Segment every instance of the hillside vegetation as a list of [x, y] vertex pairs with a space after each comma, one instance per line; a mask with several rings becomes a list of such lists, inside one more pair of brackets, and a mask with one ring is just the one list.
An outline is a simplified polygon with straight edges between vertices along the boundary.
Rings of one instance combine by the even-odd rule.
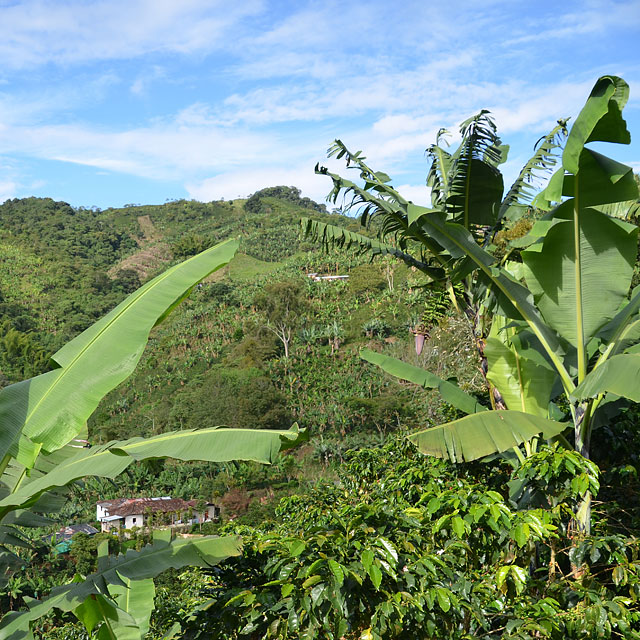
[[[447, 376], [457, 376], [471, 389], [478, 381], [472, 344], [457, 353], [453, 343], [460, 338], [467, 339], [465, 324], [447, 314], [442, 292], [425, 290], [422, 276], [393, 260], [371, 263], [367, 257], [327, 251], [301, 238], [298, 219], [305, 214], [355, 230], [355, 220], [325, 213], [324, 207], [300, 198], [297, 189], [279, 187], [263, 190], [246, 201], [204, 203], [179, 201], [159, 206], [137, 206], [101, 211], [75, 210], [64, 203], [34, 199], [8, 201], [0, 207], [1, 239], [7, 267], [0, 276], [4, 385], [45, 370], [49, 354], [121, 300], [127, 293], [174, 261], [187, 257], [226, 237], [241, 236], [240, 252], [228, 266], [203, 283], [154, 333], [134, 375], [104, 400], [89, 422], [89, 440], [95, 444], [136, 435], [155, 435], [169, 430], [223, 425], [243, 427], [286, 428], [296, 421], [313, 435], [306, 454], [322, 467], [354, 446], [382, 442], [389, 431], [412, 428], [440, 418], [441, 404], [431, 392], [398, 385], [359, 359], [358, 352], [362, 346], [384, 345], [391, 353], [428, 365]], [[285, 290], [295, 290], [296, 313], [283, 320], [291, 331], [289, 359], [277, 331], [279, 299]], [[134, 492], [177, 493], [189, 498], [201, 492], [196, 483], [150, 486], [138, 480]], [[424, 316], [433, 327], [433, 337], [418, 359], [410, 330]], [[313, 281], [308, 273], [349, 275], [349, 280]], [[125, 489], [99, 485], [104, 498]], [[78, 516], [89, 517], [90, 509], [83, 508]], [[268, 309], [267, 300], [275, 300], [276, 306]]]

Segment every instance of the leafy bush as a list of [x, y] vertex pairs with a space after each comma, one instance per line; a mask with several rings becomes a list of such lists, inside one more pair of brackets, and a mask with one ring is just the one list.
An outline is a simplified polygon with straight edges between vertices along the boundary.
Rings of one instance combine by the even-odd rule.
[[372, 318], [365, 322], [362, 327], [363, 332], [367, 337], [374, 338], [374, 337], [381, 338], [387, 337], [391, 331], [390, 325], [382, 318]]
[[171, 412], [171, 417], [175, 424], [181, 428], [203, 428], [221, 425], [239, 428], [250, 426], [254, 428], [275, 429], [291, 426], [293, 418], [286, 406], [286, 399], [274, 386], [272, 382], [257, 369], [229, 369], [217, 365], [204, 375], [199, 386], [182, 392], [178, 394]]
[[303, 208], [308, 208], [320, 212], [326, 212], [326, 207], [313, 201], [306, 197], [301, 198], [301, 190], [295, 187], [278, 186], [274, 187], [269, 187], [256, 192], [246, 201], [244, 207], [247, 212], [256, 213], [266, 212], [262, 199], [272, 197], [291, 202]]
[[210, 240], [197, 234], [187, 234], [171, 245], [171, 252], [174, 258], [179, 259], [183, 259], [198, 254], [212, 244]]
[[348, 286], [351, 293], [356, 296], [370, 299], [375, 292], [384, 290], [387, 285], [386, 281], [379, 265], [377, 264], [365, 264], [352, 268], [349, 274]]
[[[608, 534], [585, 539], [568, 554], [570, 532], [561, 526], [568, 516], [550, 505], [517, 510], [503, 493], [505, 470], [502, 466], [472, 465], [462, 468], [419, 455], [405, 444], [393, 442], [381, 448], [352, 452], [339, 470], [341, 485], [319, 485], [311, 494], [284, 498], [275, 512], [279, 525], [253, 530], [243, 527], [225, 528], [245, 536], [245, 554], [227, 562], [212, 576], [216, 585], [206, 592], [210, 602], [186, 622], [186, 638], [329, 638], [468, 638], [472, 637], [564, 640], [591, 637], [636, 637], [640, 616], [636, 603], [640, 577], [635, 559], [639, 544], [633, 538]], [[571, 491], [583, 491], [582, 474], [594, 466], [576, 453], [543, 448], [519, 477], [544, 484], [550, 469], [558, 469], [555, 504], [568, 503]], [[571, 576], [571, 563], [584, 562], [590, 578], [580, 583]]]

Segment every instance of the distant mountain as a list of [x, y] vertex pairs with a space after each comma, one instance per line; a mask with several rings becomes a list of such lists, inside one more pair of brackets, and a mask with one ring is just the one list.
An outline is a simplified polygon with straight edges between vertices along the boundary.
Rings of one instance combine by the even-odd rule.
[[[0, 255], [3, 267], [0, 271], [0, 386], [46, 370], [48, 355], [100, 317], [143, 282], [172, 264], [232, 236], [242, 237], [240, 253], [262, 262], [276, 263], [293, 255], [302, 248], [299, 231], [299, 216], [312, 213], [327, 218], [324, 206], [302, 197], [298, 188], [279, 186], [257, 192], [247, 200], [205, 203], [179, 200], [156, 206], [129, 206], [104, 210], [79, 208], [47, 198], [10, 199], [0, 206]], [[349, 219], [331, 216], [335, 224], [351, 224]]]

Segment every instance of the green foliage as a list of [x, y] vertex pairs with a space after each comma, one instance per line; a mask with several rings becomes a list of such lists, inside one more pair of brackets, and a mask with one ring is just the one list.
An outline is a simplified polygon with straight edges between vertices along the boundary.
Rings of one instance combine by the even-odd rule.
[[364, 335], [370, 338], [376, 337], [381, 338], [387, 337], [390, 333], [390, 327], [382, 318], [371, 318], [364, 323], [362, 328]]
[[[0, 639], [31, 637], [28, 629], [29, 623], [39, 619], [54, 608], [64, 612], [72, 612], [86, 627], [89, 634], [95, 629], [104, 636], [109, 632], [113, 638], [135, 637], [142, 640], [152, 607], [152, 599], [141, 603], [136, 592], [143, 584], [152, 586], [147, 580], [170, 568], [180, 568], [188, 564], [196, 566], [211, 566], [230, 556], [239, 554], [239, 539], [232, 537], [202, 537], [195, 540], [170, 540], [165, 536], [158, 536], [153, 543], [138, 551], [129, 550], [123, 555], [115, 556], [101, 555], [98, 571], [70, 584], [55, 589], [47, 600], [30, 602], [29, 611], [9, 613], [0, 623]], [[123, 635], [136, 629], [137, 635]], [[128, 591], [121, 591], [122, 586], [127, 587]]]
[[[471, 460], [513, 449], [520, 459], [536, 450], [530, 440], [540, 432], [547, 438], [564, 438], [561, 432], [573, 430], [576, 450], [587, 457], [599, 409], [620, 396], [636, 402], [640, 362], [637, 353], [639, 295], [629, 292], [637, 253], [638, 227], [610, 214], [609, 206], [634, 202], [639, 190], [631, 169], [585, 146], [593, 142], [630, 143], [630, 136], [621, 114], [628, 98], [629, 88], [622, 78], [605, 75], [598, 80], [569, 133], [564, 119], [550, 132], [503, 199], [502, 177], [497, 167], [506, 159], [506, 148], [500, 144], [495, 125], [485, 110], [461, 124], [462, 143], [451, 155], [439, 146], [441, 134], [429, 151], [433, 163], [427, 179], [432, 189], [432, 209], [414, 205], [391, 187], [389, 177], [370, 168], [361, 152], [352, 153], [338, 140], [329, 154], [346, 158], [348, 166], [360, 171], [363, 187], [321, 168], [317, 172], [331, 177], [334, 186], [330, 196], [335, 202], [341, 193], [353, 196], [348, 207], [361, 207], [361, 224], [378, 219], [381, 241], [393, 235], [405, 261], [432, 277], [441, 276], [454, 296], [453, 282], [464, 286], [462, 308], [472, 324], [494, 413], [481, 412], [411, 435], [422, 452], [455, 460]], [[536, 222], [526, 236], [514, 238], [505, 254], [490, 245], [503, 224], [515, 223], [532, 200], [530, 183], [556, 163], [560, 139], [567, 134], [561, 165], [534, 203], [550, 213]], [[582, 531], [590, 529], [588, 490], [576, 515]], [[407, 380], [418, 377], [413, 368], [394, 363], [386, 367]], [[307, 223], [307, 231], [327, 242], [327, 225]], [[569, 398], [570, 420], [556, 404]], [[345, 235], [333, 230], [330, 234], [338, 244], [345, 244]], [[441, 382], [433, 385], [451, 392], [451, 387]]]
[[98, 209], [74, 209], [65, 202], [56, 202], [49, 198], [41, 199], [33, 198], [7, 200], [0, 207], [0, 228], [5, 232], [10, 229], [11, 238], [32, 249], [45, 253], [51, 246], [70, 260], [87, 259], [95, 265], [104, 267], [114, 262], [116, 258], [135, 247], [135, 243], [128, 233], [126, 228], [117, 228], [110, 224], [107, 217]]
[[304, 316], [308, 310], [308, 304], [303, 295], [304, 291], [302, 282], [293, 280], [289, 280], [266, 285], [263, 290], [255, 297], [254, 304], [264, 312], [267, 320], [266, 327], [274, 333], [283, 344], [285, 357], [289, 357], [289, 345], [297, 328], [304, 322]]
[[177, 259], [183, 259], [197, 254], [205, 250], [210, 244], [210, 243], [207, 239], [195, 234], [191, 234], [182, 237], [176, 242], [172, 244], [171, 249], [172, 255]]
[[[553, 504], [516, 508], [502, 493], [506, 470], [500, 466], [453, 467], [447, 463], [415, 454], [405, 443], [393, 442], [382, 448], [352, 452], [340, 470], [340, 484], [318, 486], [313, 493], [282, 499], [275, 515], [279, 524], [255, 530], [239, 527], [232, 530], [245, 536], [246, 550], [242, 557], [222, 564], [203, 593], [211, 598], [186, 620], [184, 638], [392, 638], [419, 637], [460, 638], [476, 637], [532, 639], [536, 638], [633, 637], [640, 617], [635, 601], [640, 584], [635, 558], [637, 543], [633, 538], [608, 534], [592, 537], [568, 553], [571, 531], [566, 528], [568, 503], [576, 492], [581, 492], [585, 472], [595, 491], [595, 467], [577, 453], [544, 448], [514, 477], [544, 484], [551, 468]], [[569, 566], [580, 559], [590, 579], [581, 583], [571, 578]]]
[[303, 296], [304, 290], [301, 282], [297, 281], [283, 281], [281, 282], [271, 283], [265, 286], [263, 291], [257, 295], [254, 302], [258, 308], [264, 311], [269, 322], [276, 326], [282, 324], [286, 325], [295, 323], [295, 318], [305, 311], [307, 306]]
[[[206, 534], [242, 533], [247, 541], [247, 555], [207, 574], [189, 570], [156, 583], [156, 611], [151, 622], [150, 637], [179, 637], [175, 623], [185, 622], [185, 637], [324, 637], [345, 638], [444, 637], [531, 638], [638, 637], [638, 545], [637, 416], [619, 399], [604, 396], [594, 412], [580, 414], [580, 408], [606, 391], [634, 397], [633, 352], [623, 353], [635, 340], [636, 297], [596, 333], [587, 351], [590, 368], [603, 356], [600, 373], [564, 395], [545, 341], [572, 380], [578, 381], [578, 342], [545, 295], [549, 277], [562, 270], [565, 282], [572, 274], [565, 236], [572, 217], [558, 209], [539, 225], [531, 186], [555, 161], [564, 130], [561, 122], [542, 142], [504, 198], [498, 168], [505, 155], [489, 116], [483, 113], [463, 124], [461, 147], [447, 156], [439, 141], [431, 149], [434, 210], [418, 208], [391, 189], [388, 176], [370, 171], [361, 156], [336, 147], [363, 174], [366, 194], [352, 183], [371, 229], [355, 235], [356, 222], [323, 216], [313, 226], [325, 241], [361, 246], [385, 258], [381, 264], [363, 265], [363, 257], [312, 253], [297, 240], [291, 220], [300, 209], [298, 190], [265, 191], [244, 203], [172, 202], [163, 207], [129, 207], [100, 215], [131, 244], [103, 259], [72, 256], [59, 269], [2, 238], [9, 272], [1, 277], [3, 323], [19, 335], [2, 365], [10, 381], [22, 375], [32, 353], [39, 368], [65, 337], [90, 325], [102, 304], [112, 306], [134, 287], [138, 271], [117, 268], [117, 257], [135, 249], [136, 216], [150, 216], [169, 247], [241, 233], [244, 256], [196, 290], [182, 312], [154, 330], [137, 374], [102, 403], [90, 424], [91, 440], [127, 439], [140, 433], [157, 436], [171, 426], [202, 428], [216, 411], [244, 428], [285, 414], [284, 428], [295, 419], [320, 435], [299, 461], [292, 456], [268, 469], [252, 464], [133, 463], [111, 482], [87, 480], [65, 515], [79, 516], [95, 497], [179, 493], [184, 497], [218, 497], [238, 525], [211, 524]], [[526, 408], [529, 423], [571, 424], [570, 409], [578, 407], [577, 420], [590, 420], [600, 442], [591, 452], [603, 471], [571, 449], [545, 446], [510, 413], [507, 435], [523, 430], [521, 448], [506, 456], [517, 468], [514, 473], [500, 460], [461, 467], [416, 455], [408, 443], [348, 453], [348, 448], [383, 443], [388, 432], [429, 427], [445, 418], [454, 434], [471, 423], [474, 437], [449, 438], [448, 455], [468, 457], [463, 448], [478, 437], [476, 423], [504, 418], [508, 410]], [[265, 334], [277, 315], [266, 297], [286, 299], [294, 280], [302, 311], [289, 315], [286, 358], [281, 357], [275, 333]], [[513, 282], [531, 286], [526, 271], [551, 238], [556, 269], [538, 269], [544, 312], [538, 318], [527, 294]], [[107, 587], [104, 623], [145, 630], [115, 588]], [[626, 253], [625, 280], [633, 259], [624, 224], [616, 224], [605, 271], [617, 272], [610, 250], [619, 245]], [[575, 510], [594, 494], [594, 536], [575, 531]], [[41, 637], [82, 637], [76, 628], [51, 629], [70, 617], [50, 617], [37, 623]], [[311, 282], [299, 277], [304, 272], [351, 274], [349, 282]], [[2, 602], [32, 594], [34, 587], [15, 579]], [[422, 355], [415, 354], [409, 328], [429, 333]], [[604, 216], [623, 216], [615, 202], [588, 207]], [[363, 353], [383, 370], [362, 363], [355, 354], [365, 344], [386, 354]], [[72, 293], [41, 313], [62, 281]], [[584, 254], [588, 260], [598, 234], [584, 226]], [[129, 451], [131, 442], [104, 447], [106, 458]], [[472, 322], [450, 313], [451, 294]], [[396, 373], [415, 384], [392, 383], [384, 372]], [[603, 354], [619, 330], [619, 351]], [[91, 463], [97, 450], [74, 452]], [[491, 424], [483, 446], [501, 431]], [[329, 475], [329, 484], [310, 482], [317, 474]], [[565, 175], [566, 198], [577, 185]], [[294, 490], [301, 494], [286, 497], [274, 512], [277, 498]], [[425, 284], [444, 276], [444, 287]], [[80, 616], [92, 625], [89, 607]], [[384, 242], [369, 237], [379, 229]], [[488, 382], [490, 396], [479, 397]]]
[[374, 426], [379, 432], [384, 433], [390, 425], [398, 425], [404, 423], [411, 413], [411, 408], [406, 406], [402, 397], [395, 393], [388, 392], [372, 398], [368, 398], [354, 397], [347, 400], [347, 407], [353, 411], [362, 421], [363, 425]]
[[293, 416], [287, 408], [284, 395], [277, 390], [271, 381], [257, 369], [231, 369], [214, 367], [203, 377], [202, 385], [192, 391], [179, 393], [175, 401], [170, 415], [178, 428], [204, 428], [221, 424], [231, 427], [241, 428], [245, 426], [261, 429], [286, 429], [293, 423]]
[[112, 552], [120, 549], [119, 540], [114, 536], [108, 533], [99, 533], [92, 536], [80, 532], [73, 536], [69, 554], [69, 558], [75, 565], [76, 572], [83, 575], [91, 574], [97, 570], [97, 553], [98, 547], [102, 542], [106, 540], [111, 548]]
[[375, 291], [381, 291], [385, 289], [386, 283], [383, 275], [378, 265], [372, 264], [366, 264], [354, 268], [350, 273], [348, 282], [350, 291], [356, 296], [372, 296]]
[[259, 260], [271, 263], [280, 261], [295, 254], [299, 248], [300, 242], [299, 234], [295, 228], [291, 227], [274, 226], [273, 228], [264, 229], [258, 234], [253, 235], [245, 240], [243, 247], [247, 254]]
[[[4, 441], [0, 442], [0, 451], [6, 467], [9, 455], [27, 468], [32, 468], [39, 451], [52, 452], [64, 446], [80, 433], [102, 397], [131, 374], [137, 363], [153, 326], [162, 320], [187, 293], [192, 285], [229, 260], [236, 248], [233, 243], [225, 243], [170, 269], [164, 274], [149, 282], [85, 332], [59, 350], [52, 358], [56, 366], [53, 370], [30, 380], [0, 390], [0, 414], [3, 418]], [[102, 366], [96, 369], [95, 361], [100, 361]], [[18, 447], [17, 451], [9, 450], [13, 447]]]
[[244, 207], [246, 211], [253, 213], [270, 213], [270, 209], [264, 201], [265, 198], [276, 198], [280, 200], [288, 201], [304, 208], [309, 208], [321, 212], [326, 212], [326, 206], [318, 204], [306, 197], [300, 198], [301, 192], [297, 187], [275, 186], [277, 187], [269, 187], [256, 192], [245, 202]]
[[6, 377], [6, 381], [34, 376], [47, 370], [49, 363], [49, 358], [47, 353], [30, 332], [13, 328], [10, 324], [24, 325], [19, 316], [12, 321], [6, 320], [0, 324], [0, 369]]

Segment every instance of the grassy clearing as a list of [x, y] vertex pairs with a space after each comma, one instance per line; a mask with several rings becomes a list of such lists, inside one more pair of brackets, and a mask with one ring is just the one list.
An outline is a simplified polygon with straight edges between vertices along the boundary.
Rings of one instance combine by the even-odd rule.
[[283, 266], [283, 262], [265, 262], [244, 254], [237, 254], [227, 268], [229, 277], [234, 280], [248, 280], [258, 276], [270, 273]]

